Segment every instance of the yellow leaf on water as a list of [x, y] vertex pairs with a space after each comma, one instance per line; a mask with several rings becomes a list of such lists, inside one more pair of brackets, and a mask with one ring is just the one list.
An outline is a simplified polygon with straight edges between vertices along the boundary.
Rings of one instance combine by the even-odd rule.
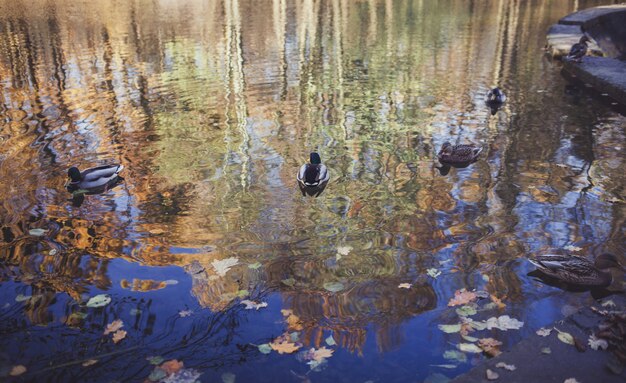
[[408, 283], [402, 283], [398, 285], [398, 288], [402, 288], [409, 289], [411, 288], [412, 284]]
[[26, 372], [26, 367], [22, 365], [15, 365], [17, 366], [13, 366], [9, 374], [11, 376], [18, 376]]
[[570, 334], [566, 332], [561, 331], [556, 328], [554, 328], [558, 333], [558, 339], [567, 344], [573, 345], [575, 344], [574, 337]]
[[550, 329], [545, 328], [541, 328], [536, 331], [536, 334], [540, 336], [544, 337], [549, 336], [552, 330]]
[[82, 366], [86, 367], [97, 363], [99, 361], [95, 359], [89, 359], [91, 360], [87, 360], [82, 363]]
[[118, 344], [117, 343], [126, 337], [127, 333], [126, 331], [122, 330], [117, 330], [113, 335], [112, 339], [114, 343]]
[[107, 326], [103, 334], [104, 335], [108, 335], [108, 334], [116, 332], [118, 330], [123, 327], [123, 321], [119, 319], [118, 319], [116, 320], [115, 320], [109, 324]]
[[499, 378], [499, 374], [489, 369], [487, 369], [486, 372], [486, 376], [488, 380], [495, 380]]

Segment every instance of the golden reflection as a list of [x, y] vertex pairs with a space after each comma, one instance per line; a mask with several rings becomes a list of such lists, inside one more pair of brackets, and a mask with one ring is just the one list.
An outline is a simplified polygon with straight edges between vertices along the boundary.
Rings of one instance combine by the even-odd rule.
[[[0, 262], [16, 274], [2, 273], [2, 279], [17, 278], [34, 291], [24, 311], [32, 323], [43, 324], [53, 320], [48, 307], [60, 291], [79, 303], [91, 285], [103, 290], [113, 288], [108, 263], [120, 258], [147, 266], [175, 265], [184, 268], [192, 282], [191, 292], [201, 307], [223, 311], [256, 287], [278, 292], [302, 324], [305, 341], [319, 348], [322, 335], [330, 331], [341, 346], [360, 353], [368, 335], [376, 337], [380, 351], [399, 345], [398, 326], [437, 305], [436, 284], [421, 282], [408, 292], [397, 288], [400, 279], [417, 279], [433, 266], [469, 275], [477, 269], [489, 275], [488, 290], [522, 302], [524, 278], [497, 262], [514, 262], [528, 253], [591, 238], [610, 249], [623, 249], [624, 205], [609, 199], [624, 191], [622, 118], [594, 123], [595, 142], [586, 137], [586, 116], [546, 112], [544, 93], [528, 84], [547, 76], [542, 88], [559, 82], [541, 60], [537, 40], [556, 17], [572, 10], [567, 1], [442, 2], [419, 0], [331, 0], [265, 1], [263, 6], [245, 0], [217, 0], [180, 2], [139, 0], [123, 7], [114, 2], [83, 2], [79, 7], [63, 0], [2, 1], [0, 41], [0, 177], [11, 182], [0, 182]], [[125, 165], [124, 184], [103, 196], [89, 196], [80, 207], [73, 206], [62, 186], [67, 168], [115, 161]], [[311, 150], [320, 150], [332, 173], [331, 183], [320, 199], [302, 199], [295, 187], [295, 172]], [[485, 155], [478, 164], [441, 176], [434, 167], [436, 150], [445, 140], [482, 143]], [[514, 91], [512, 102], [491, 119], [482, 102], [482, 93], [496, 83]], [[119, 285], [130, 292], [163, 290], [167, 283], [126, 274]], [[220, 277], [211, 262], [235, 256], [241, 263]], [[341, 280], [349, 288], [334, 295], [323, 289], [325, 283]], [[549, 216], [553, 209], [577, 211], [566, 217]], [[41, 239], [28, 233], [34, 227], [48, 230]], [[336, 248], [350, 245], [351, 253], [338, 258]], [[569, 107], [553, 95], [555, 111]], [[246, 266], [257, 261], [263, 265], [258, 271]], [[375, 335], [364, 330], [373, 323]]]

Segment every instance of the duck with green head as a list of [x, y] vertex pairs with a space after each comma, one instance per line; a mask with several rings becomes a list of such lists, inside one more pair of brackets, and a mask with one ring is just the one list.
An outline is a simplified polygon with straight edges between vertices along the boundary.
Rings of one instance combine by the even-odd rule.
[[88, 169], [81, 172], [77, 167], [71, 167], [68, 171], [68, 175], [69, 179], [65, 186], [69, 192], [75, 192], [81, 190], [85, 191], [87, 193], [103, 191], [116, 184], [121, 180], [119, 173], [123, 170], [124, 166], [117, 164], [110, 165], [105, 165]]

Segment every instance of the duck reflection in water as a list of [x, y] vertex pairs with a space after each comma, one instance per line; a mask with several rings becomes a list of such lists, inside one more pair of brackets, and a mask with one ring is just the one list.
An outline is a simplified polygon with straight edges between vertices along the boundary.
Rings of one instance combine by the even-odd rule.
[[85, 199], [85, 195], [94, 195], [101, 194], [110, 190], [118, 185], [124, 180], [119, 174], [123, 169], [123, 165], [114, 164], [112, 165], [105, 165], [93, 168], [87, 169], [82, 172], [76, 167], [71, 167], [68, 171], [68, 182], [64, 185], [68, 192], [72, 193], [72, 203], [74, 207], [80, 207]]
[[321, 163], [321, 158], [319, 154], [313, 151], [310, 155], [310, 163], [301, 166], [297, 176], [298, 185], [303, 196], [307, 195], [316, 197], [322, 194], [327, 185], [330, 178], [330, 175], [326, 166]]
[[436, 167], [442, 176], [446, 176], [452, 167], [457, 168], [465, 168], [476, 161], [483, 149], [470, 144], [451, 145], [449, 142], [445, 142], [440, 150], [438, 154], [438, 159], [442, 166]]

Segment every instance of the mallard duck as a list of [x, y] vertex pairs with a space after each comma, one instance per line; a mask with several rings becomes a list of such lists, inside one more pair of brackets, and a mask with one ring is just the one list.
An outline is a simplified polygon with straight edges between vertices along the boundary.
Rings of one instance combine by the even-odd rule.
[[462, 144], [453, 146], [449, 142], [445, 142], [442, 146], [438, 154], [438, 158], [441, 163], [445, 165], [450, 165], [464, 167], [477, 160], [478, 157], [482, 151], [482, 148], [471, 145]]
[[312, 152], [310, 155], [310, 163], [302, 165], [297, 175], [297, 180], [303, 195], [307, 194], [311, 195], [315, 194], [319, 195], [325, 187], [330, 177], [327, 167], [321, 163], [321, 159], [318, 153]]
[[537, 256], [529, 261], [537, 267], [539, 271], [548, 276], [569, 284], [574, 285], [590, 287], [608, 287], [612, 282], [612, 276], [609, 269], [613, 268], [624, 269], [615, 256], [611, 254], [605, 253], [597, 256], [594, 262], [582, 257], [569, 255], [561, 255], [549, 254]]
[[570, 51], [566, 57], [567, 60], [573, 60], [577, 62], [581, 62], [583, 57], [586, 55], [588, 49], [587, 42], [590, 41], [589, 36], [583, 35], [580, 39], [578, 43], [572, 45]]
[[71, 192], [79, 190], [83, 190], [86, 192], [91, 192], [103, 189], [107, 189], [108, 186], [115, 184], [120, 180], [119, 173], [123, 170], [123, 166], [118, 164], [114, 164], [110, 165], [105, 165], [93, 168], [87, 169], [82, 172], [76, 167], [71, 167], [68, 171], [68, 176], [70, 179], [66, 185], [67, 190]]
[[501, 104], [505, 102], [506, 100], [506, 95], [497, 87], [496, 87], [488, 91], [486, 98], [486, 102], [488, 103], [497, 104]]

